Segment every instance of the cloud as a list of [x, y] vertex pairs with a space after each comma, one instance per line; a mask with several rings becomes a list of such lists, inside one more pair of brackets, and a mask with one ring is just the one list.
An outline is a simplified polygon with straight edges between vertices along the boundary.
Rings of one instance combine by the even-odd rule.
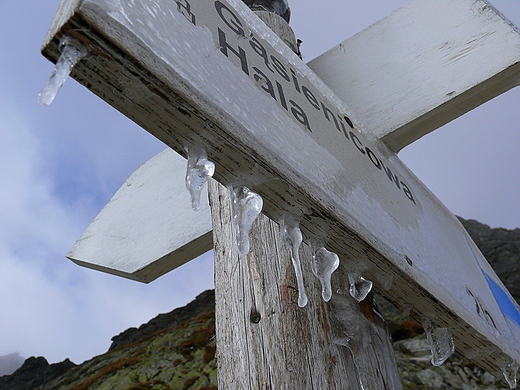
[[67, 210], [60, 206], [52, 195], [52, 184], [40, 168], [43, 164], [39, 142], [29, 130], [29, 126], [17, 107], [0, 98], [0, 130], [3, 141], [0, 145], [0, 181], [2, 185], [0, 189], [0, 216], [2, 236], [4, 243], [8, 242], [10, 247], [14, 247], [21, 251], [27, 250], [27, 238], [42, 243], [50, 247], [54, 247], [58, 245], [71, 234], [78, 234], [70, 225]]
[[[55, 0], [54, 6], [33, 1], [34, 8], [12, 3], [0, 3], [0, 11], [11, 17], [0, 25], [2, 48], [0, 53], [0, 311], [4, 314], [0, 323], [0, 356], [17, 351], [24, 356], [44, 356], [52, 363], [68, 358], [78, 363], [108, 349], [111, 337], [131, 326], [138, 326], [159, 313], [168, 311], [187, 303], [204, 289], [212, 287], [212, 255], [203, 256], [150, 284], [145, 285], [76, 266], [63, 256], [118, 188], [136, 167], [164, 148], [162, 144], [73, 80], [67, 80], [52, 106], [43, 108], [37, 104], [37, 95], [52, 70], [52, 64], [39, 55], [39, 46], [59, 1]], [[20, 31], [19, 25], [32, 26]], [[19, 31], [15, 36], [9, 31]]]
[[0, 356], [0, 376], [13, 374], [12, 373], [15, 371], [22, 365], [25, 359], [18, 354], [20, 353], [11, 353], [11, 354]]
[[[0, 144], [0, 282], [0, 311], [9, 313], [0, 326], [0, 355], [19, 350], [24, 356], [43, 355], [51, 362], [60, 361], [68, 357], [77, 362], [106, 351], [110, 344], [110, 338], [131, 326], [138, 326], [156, 315], [187, 303], [205, 288], [212, 288], [212, 255], [204, 256], [149, 285], [145, 285], [76, 266], [64, 257], [66, 253], [101, 206], [94, 201], [96, 190], [86, 194], [79, 192], [64, 197], [51, 174], [44, 168], [50, 166], [42, 142], [31, 131], [33, 126], [13, 104], [0, 99], [0, 132], [4, 141]], [[206, 273], [199, 271], [206, 268]]]

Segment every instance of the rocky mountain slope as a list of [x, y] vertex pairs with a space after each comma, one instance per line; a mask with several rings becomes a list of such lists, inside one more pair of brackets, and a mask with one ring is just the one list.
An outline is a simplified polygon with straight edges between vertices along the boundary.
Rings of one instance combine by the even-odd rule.
[[12, 375], [0, 377], [0, 390], [93, 390], [97, 389], [110, 390], [143, 390], [147, 389], [174, 390], [194, 389], [205, 390], [216, 390], [216, 380], [214, 298], [214, 291], [204, 291], [192, 302], [186, 306], [165, 314], [161, 314], [139, 328], [131, 328], [114, 337], [111, 347], [107, 353], [93, 358], [77, 366], [67, 360], [61, 363], [49, 365], [43, 357], [27, 359], [22, 367]]
[[500, 228], [493, 229], [486, 225], [473, 220], [464, 220], [459, 218], [472, 238], [495, 271], [517, 302], [520, 302], [520, 229], [518, 228], [511, 230]]
[[[131, 328], [114, 337], [111, 347], [107, 353], [93, 358], [77, 366], [68, 360], [50, 366], [43, 357], [31, 357], [13, 374], [0, 377], [0, 390], [213, 390], [217, 390], [215, 350], [214, 291], [206, 291], [186, 306], [158, 316], [138, 328]], [[456, 354], [440, 367], [433, 367], [430, 362], [429, 347], [420, 325], [411, 321], [403, 320], [397, 310], [383, 299], [377, 299], [380, 309], [388, 320], [395, 341], [394, 346], [405, 390], [428, 390], [433, 389], [456, 390], [496, 390], [509, 388], [501, 378], [496, 378], [478, 368], [470, 361]], [[520, 230], [492, 229], [473, 220], [461, 221], [512, 293], [516, 300], [520, 302]]]

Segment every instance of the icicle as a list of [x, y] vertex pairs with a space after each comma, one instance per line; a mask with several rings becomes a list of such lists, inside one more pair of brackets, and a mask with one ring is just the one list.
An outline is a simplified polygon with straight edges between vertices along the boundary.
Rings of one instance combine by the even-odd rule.
[[253, 223], [261, 212], [263, 205], [263, 201], [260, 195], [255, 193], [245, 186], [230, 189], [232, 198], [233, 218], [233, 222], [235, 226], [237, 238], [238, 252], [240, 256], [246, 256], [249, 252], [249, 233]]
[[413, 313], [415, 309], [414, 309], [413, 305], [409, 304], [403, 304], [401, 308], [401, 316], [405, 319], [412, 319], [412, 313]]
[[42, 105], [47, 106], [51, 104], [55, 98], [58, 92], [72, 71], [72, 70], [77, 63], [88, 54], [87, 48], [81, 43], [75, 39], [65, 34], [61, 39], [59, 44], [60, 52], [60, 56], [50, 77], [47, 83], [40, 93], [39, 96], [39, 103]]
[[361, 313], [360, 306], [356, 300], [352, 298], [348, 292], [343, 293], [339, 291], [333, 294], [331, 301], [331, 311], [330, 311], [332, 343], [349, 348], [357, 373], [359, 388], [365, 390], [374, 389], [375, 384], [381, 380], [375, 378], [376, 372], [368, 368], [374, 364], [373, 358], [377, 352], [382, 362], [379, 367], [389, 389], [396, 390], [403, 390], [397, 367], [391, 341], [384, 327], [383, 323], [379, 324], [370, 321]]
[[363, 301], [368, 295], [372, 289], [373, 285], [371, 281], [365, 279], [357, 272], [352, 272], [348, 274], [350, 286], [350, 290], [349, 291], [351, 296], [359, 302]]
[[186, 186], [191, 196], [191, 203], [193, 211], [198, 211], [200, 208], [200, 197], [202, 189], [209, 179], [213, 176], [215, 169], [215, 164], [207, 159], [207, 155], [203, 147], [197, 146], [191, 146], [186, 148], [188, 155], [187, 171], [185, 180]]
[[291, 247], [291, 258], [297, 280], [298, 288], [298, 303], [299, 307], [306, 307], [308, 300], [305, 289], [299, 254], [299, 249], [303, 239], [301, 231], [297, 222], [289, 218], [285, 218], [280, 221], [280, 230], [282, 235]]
[[346, 347], [350, 347], [349, 343], [358, 335], [358, 341], [363, 335], [361, 331], [359, 333], [360, 325], [364, 323], [363, 319], [364, 319], [359, 310], [359, 306], [348, 294], [338, 293], [334, 293], [331, 299], [332, 309], [330, 312], [333, 328], [333, 334], [332, 343]]
[[315, 252], [313, 256], [312, 269], [315, 276], [320, 280], [322, 287], [322, 297], [324, 301], [328, 302], [331, 298], [332, 295], [331, 278], [332, 273], [338, 268], [340, 263], [338, 255], [334, 253], [329, 251], [322, 247]]
[[519, 363], [515, 361], [510, 362], [512, 363], [506, 365], [501, 368], [504, 378], [508, 384], [510, 388], [511, 389], [512, 389], [516, 388], [517, 384], [517, 376], [519, 368]]
[[435, 328], [430, 319], [423, 318], [422, 322], [432, 354], [431, 362], [435, 366], [439, 366], [443, 364], [455, 350], [454, 342], [451, 333], [448, 328]]
[[394, 279], [393, 275], [384, 273], [377, 276], [377, 281], [380, 283], [383, 290], [388, 291], [392, 288]]

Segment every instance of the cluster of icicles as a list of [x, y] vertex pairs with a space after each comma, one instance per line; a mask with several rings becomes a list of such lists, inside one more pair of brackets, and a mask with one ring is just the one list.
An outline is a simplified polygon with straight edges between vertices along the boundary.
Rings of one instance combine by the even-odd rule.
[[[235, 228], [238, 253], [242, 258], [250, 252], [249, 235], [254, 222], [261, 212], [263, 207], [263, 200], [261, 196], [245, 186], [229, 186], [232, 203], [233, 224]], [[200, 195], [203, 187], [214, 174], [215, 165], [207, 159], [207, 155], [204, 149], [198, 146], [191, 146], [186, 148], [188, 159], [186, 178], [186, 186], [191, 196], [192, 209], [196, 211], [200, 209]], [[299, 295], [298, 302], [299, 307], [305, 307], [308, 301], [304, 286], [299, 254], [299, 250], [303, 237], [297, 221], [291, 218], [285, 218], [280, 221], [280, 229], [282, 236], [291, 248], [291, 257], [297, 279]], [[329, 301], [332, 295], [331, 280], [331, 275], [339, 267], [339, 257], [334, 253], [330, 252], [323, 247], [318, 247], [313, 256], [313, 272], [320, 281], [322, 286], [322, 296], [325, 301]], [[369, 293], [368, 289], [362, 299]]]
[[[261, 196], [245, 186], [229, 186], [232, 203], [232, 212], [239, 256], [246, 256], [249, 252], [249, 233], [254, 222], [262, 210], [263, 202]], [[187, 148], [188, 162], [186, 177], [186, 185], [191, 195], [192, 207], [196, 212], [200, 207], [200, 194], [204, 185], [212, 177], [216, 166], [208, 160], [207, 155], [203, 148], [196, 146]], [[290, 249], [291, 258], [298, 285], [298, 306], [303, 307], [307, 306], [308, 300], [305, 290], [299, 251], [303, 238], [298, 221], [292, 217], [286, 217], [280, 220], [280, 232]], [[340, 262], [338, 255], [328, 251], [323, 245], [313, 244], [312, 271], [321, 283], [323, 300], [328, 302], [332, 298], [333, 294], [331, 283], [331, 276], [339, 266]], [[441, 366], [455, 350], [453, 339], [450, 330], [446, 328], [437, 328], [429, 318], [423, 318], [421, 322], [425, 330], [432, 354], [431, 362], [435, 366]], [[344, 327], [348, 328], [348, 335], [333, 341], [338, 344], [350, 347], [351, 343], [358, 343], [370, 336], [371, 329], [360, 329], [364, 320], [358, 317], [354, 322], [353, 317], [359, 316], [355, 309], [351, 308], [347, 310], [343, 308], [336, 313], [336, 320], [342, 321]], [[348, 295], [356, 301], [360, 302], [367, 298], [373, 287], [372, 282], [362, 277], [360, 271], [353, 271], [348, 274], [349, 286]], [[512, 364], [503, 366], [504, 376], [513, 389], [516, 385], [516, 373], [518, 366]], [[350, 334], [355, 328], [360, 335]], [[350, 306], [343, 302], [342, 306]], [[335, 301], [334, 306], [339, 304]], [[340, 295], [337, 299], [342, 299]]]
[[[233, 221], [236, 231], [238, 253], [241, 257], [249, 253], [249, 235], [252, 225], [262, 210], [263, 202], [262, 197], [245, 186], [229, 187], [232, 200]], [[60, 56], [47, 83], [39, 95], [39, 102], [43, 105], [50, 105], [77, 63], [89, 54], [88, 49], [72, 36], [64, 35], [59, 44]], [[191, 196], [192, 209], [196, 211], [200, 209], [200, 196], [204, 186], [213, 175], [215, 170], [215, 164], [208, 160], [205, 150], [199, 146], [187, 147], [188, 159], [186, 184]], [[280, 220], [280, 232], [291, 249], [291, 258], [298, 284], [298, 306], [303, 307], [307, 306], [308, 299], [305, 290], [299, 254], [299, 249], [303, 239], [298, 221], [290, 216]], [[319, 244], [314, 246], [312, 261], [312, 271], [321, 283], [323, 300], [327, 302], [332, 298], [331, 276], [340, 265], [339, 256]], [[455, 349], [451, 331], [447, 328], [436, 328], [430, 319], [424, 317], [422, 322], [432, 353], [431, 363], [435, 366], [442, 365]], [[344, 327], [349, 327], [348, 336], [335, 340], [336, 343], [350, 347], [350, 343], [355, 343], [367, 337], [368, 332], [361, 332], [361, 336], [354, 338], [351, 331], [360, 327], [359, 323], [353, 326], [353, 316], [357, 316], [355, 310], [339, 309], [336, 315], [342, 322]], [[363, 278], [357, 270], [349, 273], [349, 294], [355, 301], [360, 302], [366, 298], [372, 289], [373, 283]], [[516, 388], [519, 363], [514, 361], [502, 364], [502, 372], [511, 389]]]
[[[242, 257], [247, 255], [250, 251], [249, 236], [253, 223], [262, 211], [263, 203], [262, 197], [245, 186], [229, 186], [232, 203], [233, 224], [235, 228], [238, 254]], [[215, 170], [215, 164], [208, 160], [204, 147], [196, 146], [190, 146], [186, 148], [188, 159], [185, 184], [191, 196], [192, 209], [196, 211], [200, 209], [200, 195], [204, 186], [213, 175]], [[303, 238], [298, 221], [291, 217], [285, 217], [279, 221], [281, 235], [290, 247], [292, 261], [297, 280], [299, 296], [297, 304], [301, 307], [306, 307], [308, 300], [304, 285], [299, 251]], [[334, 271], [338, 268], [340, 263], [338, 255], [329, 251], [322, 245], [316, 244], [312, 259], [312, 271], [319, 280], [322, 287], [322, 296], [325, 301], [329, 301], [332, 296], [331, 277]], [[349, 276], [351, 286], [350, 291], [351, 296], [359, 302], [365, 299], [372, 288], [372, 282], [366, 280], [358, 273], [354, 273]]]

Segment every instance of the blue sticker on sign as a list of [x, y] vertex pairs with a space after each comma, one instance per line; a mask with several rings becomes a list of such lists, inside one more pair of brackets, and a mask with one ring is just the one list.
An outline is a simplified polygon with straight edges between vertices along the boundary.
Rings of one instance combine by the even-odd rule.
[[502, 312], [505, 316], [509, 318], [513, 321], [520, 327], [520, 312], [517, 305], [513, 302], [507, 293], [488, 275], [483, 271], [483, 273], [494, 296]]

